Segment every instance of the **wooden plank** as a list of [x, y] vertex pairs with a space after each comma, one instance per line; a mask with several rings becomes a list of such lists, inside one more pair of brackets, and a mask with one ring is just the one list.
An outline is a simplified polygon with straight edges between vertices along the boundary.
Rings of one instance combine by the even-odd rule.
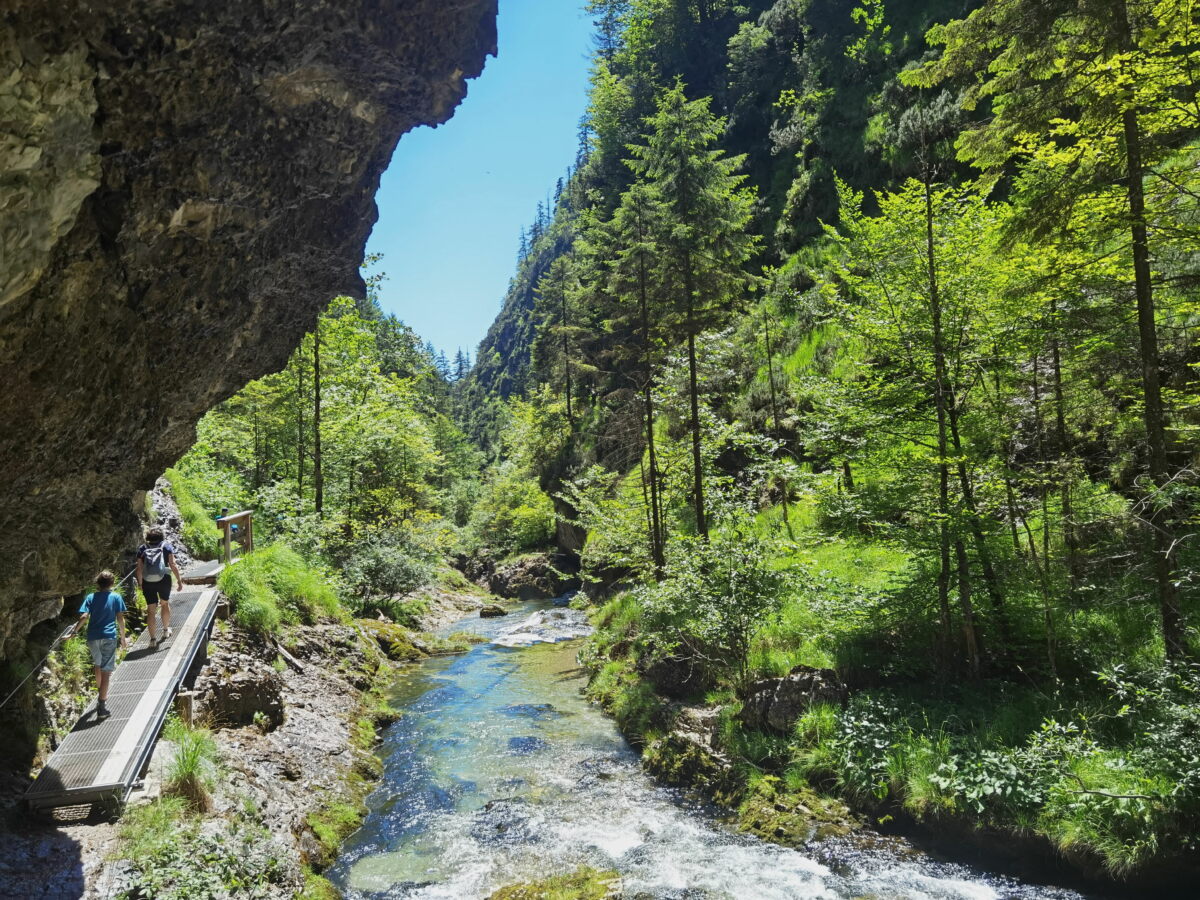
[[217, 561], [204, 561], [192, 564], [183, 574], [183, 580], [185, 584], [206, 584], [210, 585], [215, 584], [216, 579], [225, 567], [224, 563]]

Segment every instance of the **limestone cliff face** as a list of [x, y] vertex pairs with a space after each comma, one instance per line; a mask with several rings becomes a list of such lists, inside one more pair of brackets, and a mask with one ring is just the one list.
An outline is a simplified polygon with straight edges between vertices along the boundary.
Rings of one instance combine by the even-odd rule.
[[406, 129], [447, 119], [495, 45], [495, 0], [107, 0], [5, 0], [0, 9], [0, 659], [39, 621], [56, 612], [60, 593], [78, 589], [129, 541], [142, 491], [189, 447], [202, 413], [248, 381], [280, 366], [326, 300], [362, 288], [357, 266], [376, 213], [373, 196], [398, 138]]

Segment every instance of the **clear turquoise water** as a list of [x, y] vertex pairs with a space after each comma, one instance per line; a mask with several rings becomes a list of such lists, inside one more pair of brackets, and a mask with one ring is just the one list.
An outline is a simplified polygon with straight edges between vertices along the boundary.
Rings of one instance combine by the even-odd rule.
[[[1028, 886], [915, 855], [858, 851], [830, 868], [805, 853], [768, 844], [727, 830], [707, 808], [656, 784], [641, 772], [637, 757], [606, 716], [582, 698], [583, 675], [574, 662], [578, 641], [513, 648], [485, 642], [466, 655], [429, 661], [402, 674], [391, 698], [404, 715], [387, 730], [379, 752], [385, 763], [384, 780], [368, 801], [371, 811], [363, 827], [350, 838], [330, 876], [349, 898], [484, 898], [500, 886], [572, 871], [583, 864], [621, 872], [625, 897], [778, 900], [818, 898], [1075, 898], [1071, 892]], [[494, 639], [546, 604], [528, 604], [505, 619], [470, 621], [460, 624]]]

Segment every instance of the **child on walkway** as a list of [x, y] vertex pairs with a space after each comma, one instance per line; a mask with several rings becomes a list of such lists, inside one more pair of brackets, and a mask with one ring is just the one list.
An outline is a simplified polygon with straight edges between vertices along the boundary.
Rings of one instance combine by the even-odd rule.
[[[177, 590], [182, 590], [182, 577], [175, 558], [175, 550], [169, 542], [165, 542], [163, 530], [153, 527], [147, 532], [146, 543], [139, 548], [137, 556], [137, 579], [142, 589], [147, 606], [147, 618], [152, 650], [172, 636], [170, 617], [171, 572], [175, 574]], [[156, 609], [160, 612], [162, 632], [161, 641], [156, 626]]]
[[98, 690], [97, 719], [104, 719], [111, 716], [106, 704], [110, 677], [116, 666], [117, 647], [127, 648], [125, 629], [125, 604], [121, 595], [111, 591], [116, 576], [106, 570], [99, 573], [96, 578], [97, 590], [85, 598], [80, 610], [80, 617], [71, 636], [82, 630], [84, 622], [88, 622], [87, 643], [93, 661]]

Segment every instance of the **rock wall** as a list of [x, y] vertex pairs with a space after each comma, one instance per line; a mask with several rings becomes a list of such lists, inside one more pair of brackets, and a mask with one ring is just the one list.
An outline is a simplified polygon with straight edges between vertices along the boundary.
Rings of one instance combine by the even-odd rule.
[[255, 377], [280, 368], [323, 304], [336, 294], [362, 291], [358, 265], [375, 216], [374, 193], [399, 136], [410, 128], [446, 120], [495, 46], [495, 0], [241, 0], [229, 4], [196, 0], [7, 0], [0, 9], [0, 505], [0, 658], [5, 658], [36, 622], [56, 613], [60, 594], [79, 589], [132, 538], [143, 491], [190, 446], [202, 413]]

